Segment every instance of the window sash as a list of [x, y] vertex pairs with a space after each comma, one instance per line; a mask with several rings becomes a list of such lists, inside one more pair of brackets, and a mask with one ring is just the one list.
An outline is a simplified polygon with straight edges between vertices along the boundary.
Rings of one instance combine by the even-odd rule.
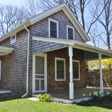
[[79, 79], [80, 78], [80, 74], [79, 71], [80, 73], [79, 68], [79, 62], [73, 61], [73, 79]]
[[57, 66], [57, 79], [64, 79], [64, 60], [56, 60]]
[[58, 81], [65, 81], [66, 76], [65, 75], [65, 59], [57, 58], [55, 58], [55, 80]]
[[11, 37], [11, 44], [15, 42], [16, 42], [16, 36], [15, 35]]
[[[68, 27], [68, 39], [73, 39], [73, 29]], [[71, 31], [70, 32], [70, 30], [71, 30]]]
[[57, 38], [57, 31], [58, 23], [54, 21], [50, 20], [50, 30], [49, 28], [50, 32], [50, 37]]

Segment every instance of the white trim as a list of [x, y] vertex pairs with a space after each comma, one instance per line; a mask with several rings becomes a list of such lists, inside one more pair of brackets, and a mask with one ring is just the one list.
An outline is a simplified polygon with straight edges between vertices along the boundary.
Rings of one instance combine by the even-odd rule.
[[67, 34], [66, 32], [67, 38], [68, 40], [68, 28], [69, 28], [73, 29], [73, 40], [75, 40], [75, 36], [74, 32], [75, 34], [74, 29], [74, 27], [67, 25], [66, 26], [66, 30]]
[[[43, 53], [39, 53], [37, 54], [33, 54], [33, 67], [32, 65], [33, 69], [32, 67], [33, 71], [31, 72], [33, 72], [32, 77], [32, 93], [45, 92], [47, 92], [47, 54]], [[35, 89], [35, 74], [36, 76], [35, 71], [35, 58], [36, 56], [40, 56], [44, 57], [44, 66], [45, 72], [44, 74], [45, 80], [44, 79], [45, 83], [44, 86], [45, 84], [45, 90], [43, 90], [39, 91], [41, 90], [37, 91]]]
[[[48, 34], [49, 32], [48, 36], [51, 37], [50, 34], [50, 23], [51, 21], [56, 23], [57, 29], [56, 28], [57, 32], [57, 38], [59, 38], [59, 27], [58, 29], [59, 25], [58, 27], [58, 21], [57, 21], [53, 19], [49, 18], [48, 21], [48, 31], [49, 29]], [[53, 38], [53, 37], [52, 36], [52, 38]]]
[[13, 52], [14, 48], [6, 47], [0, 46], [0, 56], [2, 56]]
[[78, 60], [74, 60], [71, 62], [78, 62], [78, 66], [79, 74], [79, 79], [74, 79], [73, 77], [74, 82], [76, 80], [80, 80], [80, 61]]
[[0, 61], [0, 81], [1, 79], [1, 59]]
[[[12, 44], [16, 42], [16, 38], [16, 34], [15, 34], [11, 36], [10, 39], [10, 44]], [[12, 37], [15, 36], [15, 41], [13, 43], [12, 41]]]
[[106, 55], [112, 57], [112, 52], [99, 48], [88, 44], [85, 44], [85, 43], [74, 40], [61, 39], [57, 38], [59, 39], [55, 38], [42, 37], [32, 36], [32, 40], [36, 40], [41, 41], [51, 42], [63, 44], [70, 45], [74, 48], [75, 48], [88, 51], [98, 53], [103, 53], [101, 54]]
[[57, 43], [70, 45], [74, 45], [74, 41], [72, 40], [62, 39], [58, 38], [57, 40], [57, 38], [45, 37], [40, 37], [32, 36], [32, 40], [44, 41], [48, 42], [52, 42]]
[[[59, 58], [55, 57], [55, 81], [66, 81], [66, 67], [65, 63], [66, 63], [64, 58]], [[64, 62], [64, 79], [57, 79], [57, 60], [63, 60]]]
[[11, 91], [9, 90], [0, 90], [0, 94], [11, 93]]

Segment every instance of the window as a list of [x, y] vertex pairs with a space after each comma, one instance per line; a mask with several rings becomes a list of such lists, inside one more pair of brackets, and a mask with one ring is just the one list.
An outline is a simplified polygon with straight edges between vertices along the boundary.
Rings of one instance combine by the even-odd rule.
[[58, 22], [54, 20], [50, 19], [49, 20], [49, 37], [58, 38]]
[[73, 79], [76, 80], [80, 80], [80, 66], [79, 61], [73, 60]]
[[16, 35], [12, 35], [14, 36], [11, 36], [10, 42], [11, 44], [15, 42], [16, 42]]
[[73, 40], [74, 38], [74, 28], [70, 26], [67, 25], [67, 39], [69, 39]]
[[61, 58], [55, 58], [55, 80], [58, 81], [65, 81], [66, 80], [65, 71], [65, 59]]

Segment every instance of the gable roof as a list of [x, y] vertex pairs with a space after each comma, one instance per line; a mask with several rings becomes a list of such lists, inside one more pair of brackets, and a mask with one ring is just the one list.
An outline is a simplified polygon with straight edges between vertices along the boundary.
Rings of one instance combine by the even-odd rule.
[[23, 23], [19, 25], [19, 26], [15, 28], [11, 31], [6, 34], [0, 38], [0, 42], [11, 36], [17, 32], [22, 31], [20, 30], [24, 29], [24, 25], [27, 27], [43, 19], [56, 12], [60, 10], [63, 10], [64, 12], [70, 20], [74, 26], [81, 36], [85, 42], [89, 41], [90, 40], [88, 36], [80, 24], [75, 17], [72, 12], [66, 4], [65, 3], [60, 5], [59, 5], [50, 9], [35, 16], [29, 19]]

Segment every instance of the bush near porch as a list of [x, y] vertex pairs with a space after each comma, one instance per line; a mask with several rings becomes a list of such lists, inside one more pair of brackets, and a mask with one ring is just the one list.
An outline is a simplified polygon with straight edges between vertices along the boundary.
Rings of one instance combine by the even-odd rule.
[[81, 111], [86, 112], [111, 112], [112, 110], [112, 102], [111, 102], [107, 100], [105, 100], [105, 103], [101, 104], [93, 103], [92, 101], [88, 101], [88, 105], [86, 106], [82, 105], [70, 104], [67, 105], [67, 104], [52, 102], [40, 102], [34, 101], [27, 99], [19, 99], [5, 98], [1, 98], [0, 96], [0, 112], [76, 112], [74, 111], [79, 112], [83, 112]]

